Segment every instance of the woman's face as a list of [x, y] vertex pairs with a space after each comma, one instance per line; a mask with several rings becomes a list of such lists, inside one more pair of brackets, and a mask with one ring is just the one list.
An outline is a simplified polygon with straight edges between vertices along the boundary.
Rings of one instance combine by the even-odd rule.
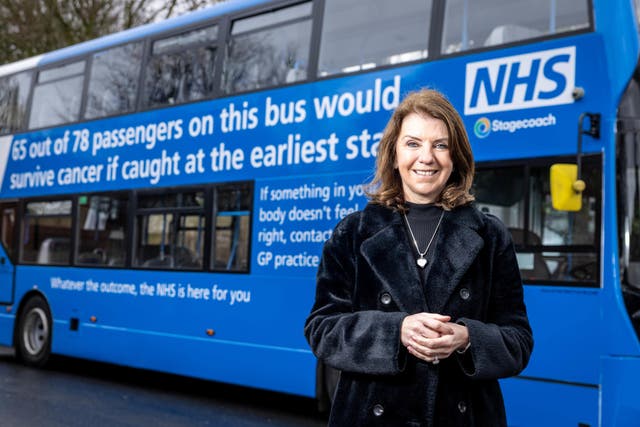
[[449, 144], [449, 135], [444, 121], [425, 115], [411, 113], [404, 118], [396, 145], [396, 167], [399, 171], [402, 181], [405, 200], [409, 202], [422, 204], [435, 202], [445, 187], [453, 169], [453, 162], [450, 155]]

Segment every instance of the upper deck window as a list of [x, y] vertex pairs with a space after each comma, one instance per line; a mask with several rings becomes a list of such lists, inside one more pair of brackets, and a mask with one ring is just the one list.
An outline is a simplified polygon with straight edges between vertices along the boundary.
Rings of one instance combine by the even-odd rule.
[[400, 6], [395, 2], [384, 0], [326, 0], [320, 49], [319, 64], [319, 76], [358, 71], [422, 59], [428, 56], [427, 48], [429, 40], [430, 21], [432, 0], [407, 0]]
[[235, 21], [232, 25], [231, 35], [227, 50], [227, 59], [225, 64], [223, 88], [226, 93], [231, 93], [296, 82], [306, 79], [311, 37], [311, 3], [307, 2], [287, 8]]
[[93, 57], [90, 75], [86, 111], [84, 116], [88, 119], [102, 117], [115, 114], [129, 112], [134, 110], [142, 59], [142, 42], [117, 47], [97, 53]]
[[152, 56], [146, 67], [145, 74], [144, 93], [142, 103], [144, 107], [150, 107], [198, 100], [213, 96], [214, 90], [214, 68], [216, 56], [218, 29], [217, 24], [155, 41], [152, 46]]
[[446, 4], [442, 45], [442, 52], [446, 54], [498, 45], [566, 32], [589, 28], [589, 17], [588, 0], [553, 0], [538, 2], [527, 0], [448, 0]]
[[29, 129], [55, 125], [78, 120], [80, 112], [84, 79], [85, 61], [80, 61], [45, 70], [39, 72], [37, 84], [35, 86], [29, 123]]
[[0, 134], [10, 133], [24, 128], [26, 115], [28, 97], [29, 93], [32, 76], [32, 72], [24, 72], [10, 76], [0, 78]]

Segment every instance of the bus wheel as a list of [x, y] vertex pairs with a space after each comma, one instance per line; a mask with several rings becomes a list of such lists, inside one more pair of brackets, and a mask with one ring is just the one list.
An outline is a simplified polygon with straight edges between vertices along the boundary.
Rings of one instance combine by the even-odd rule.
[[51, 349], [51, 315], [47, 304], [43, 298], [39, 296], [34, 296], [27, 301], [20, 317], [16, 333], [16, 355], [19, 360], [26, 365], [30, 366], [41, 367], [46, 363], [50, 355]]

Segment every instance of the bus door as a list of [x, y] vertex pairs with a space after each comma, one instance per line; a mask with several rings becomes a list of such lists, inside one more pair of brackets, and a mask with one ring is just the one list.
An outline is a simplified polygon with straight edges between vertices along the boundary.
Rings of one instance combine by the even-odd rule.
[[0, 247], [0, 303], [11, 303], [13, 299], [14, 277], [14, 266], [11, 260], [12, 251], [14, 247], [15, 226], [17, 215], [17, 202], [4, 202], [0, 204], [0, 236], [2, 244]]

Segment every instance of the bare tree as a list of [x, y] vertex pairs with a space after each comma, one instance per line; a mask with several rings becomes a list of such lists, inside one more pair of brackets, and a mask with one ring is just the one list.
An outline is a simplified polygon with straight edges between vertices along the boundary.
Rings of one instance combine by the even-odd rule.
[[24, 0], [20, 1], [10, 0], [0, 0], [0, 64], [11, 62], [129, 28], [178, 15], [187, 11], [195, 10], [222, 0]]

